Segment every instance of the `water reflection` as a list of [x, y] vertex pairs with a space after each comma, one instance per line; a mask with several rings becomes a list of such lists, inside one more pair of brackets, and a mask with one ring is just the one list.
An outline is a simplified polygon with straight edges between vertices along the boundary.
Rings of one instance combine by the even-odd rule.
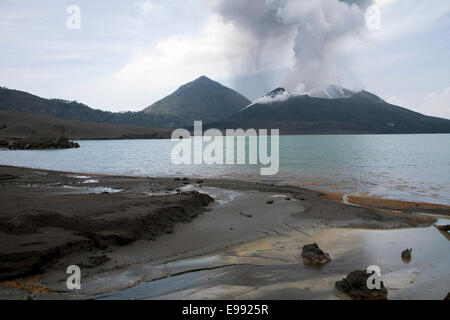
[[[334, 289], [334, 283], [356, 269], [364, 270], [371, 265], [380, 265], [383, 280], [389, 291], [389, 299], [443, 299], [447, 293], [450, 286], [450, 243], [433, 227], [416, 229], [382, 230], [326, 229], [317, 231], [309, 237], [304, 234], [294, 233], [283, 236], [271, 237], [241, 245], [212, 256], [180, 261], [155, 268], [163, 269], [169, 273], [161, 280], [146, 282], [135, 287], [102, 297], [109, 299], [127, 299], [131, 298], [144, 299], [349, 299]], [[318, 242], [321, 248], [330, 253], [333, 260], [319, 270], [305, 266], [301, 261], [300, 250], [303, 244]], [[404, 264], [401, 258], [402, 251], [408, 247], [413, 249], [412, 258], [410, 264]], [[449, 224], [450, 220], [440, 220], [439, 224]]]

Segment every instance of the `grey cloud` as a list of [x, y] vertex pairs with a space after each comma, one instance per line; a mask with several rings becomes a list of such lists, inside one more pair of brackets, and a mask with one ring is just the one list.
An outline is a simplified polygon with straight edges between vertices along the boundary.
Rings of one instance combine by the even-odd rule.
[[[289, 50], [294, 57], [294, 65], [285, 75], [284, 85], [292, 90], [309, 90], [338, 81], [342, 77], [339, 56], [339, 52], [349, 39], [360, 37], [364, 30], [364, 9], [373, 2], [369, 0], [256, 0], [249, 1], [233, 0], [217, 0], [213, 9], [225, 20], [232, 23], [245, 33], [250, 35], [248, 41], [250, 47], [244, 50], [248, 54], [242, 59], [247, 62], [243, 67], [253, 72], [264, 72], [264, 60], [287, 56], [279, 50]], [[263, 78], [258, 81], [265, 82]]]

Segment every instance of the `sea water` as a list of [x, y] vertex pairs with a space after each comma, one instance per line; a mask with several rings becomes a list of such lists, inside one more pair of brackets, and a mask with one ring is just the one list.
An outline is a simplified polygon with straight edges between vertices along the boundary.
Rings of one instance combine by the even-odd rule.
[[394, 199], [438, 203], [450, 205], [450, 134], [425, 134], [421, 135], [344, 135], [280, 136], [280, 169], [277, 175], [262, 177], [258, 165], [174, 165], [171, 160], [171, 151], [176, 142], [169, 140], [130, 140], [78, 141], [82, 148], [76, 149], [37, 151], [0, 151], [0, 164], [83, 173], [91, 173], [163, 177], [191, 177], [242, 179], [257, 181], [266, 180], [350, 194], [364, 194]]

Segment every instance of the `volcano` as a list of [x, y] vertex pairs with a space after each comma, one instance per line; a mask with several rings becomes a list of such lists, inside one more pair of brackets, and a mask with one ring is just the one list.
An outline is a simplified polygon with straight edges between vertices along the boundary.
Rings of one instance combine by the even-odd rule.
[[249, 100], [233, 90], [224, 86], [217, 82], [212, 80], [205, 76], [199, 78], [180, 87], [173, 93], [142, 111], [150, 115], [158, 116], [162, 115], [175, 117], [186, 125], [192, 125], [194, 120], [201, 120], [205, 123], [222, 120], [240, 111], [241, 109], [250, 104]]
[[280, 133], [288, 135], [303, 134], [400, 134], [423, 133], [450, 133], [450, 120], [427, 116], [386, 102], [379, 97], [367, 91], [356, 92], [335, 86], [330, 86], [325, 90], [318, 90], [312, 93], [317, 96], [305, 95], [295, 95], [282, 88], [277, 88], [235, 114], [223, 121], [212, 123], [209, 127], [222, 129], [255, 128], [280, 129]]

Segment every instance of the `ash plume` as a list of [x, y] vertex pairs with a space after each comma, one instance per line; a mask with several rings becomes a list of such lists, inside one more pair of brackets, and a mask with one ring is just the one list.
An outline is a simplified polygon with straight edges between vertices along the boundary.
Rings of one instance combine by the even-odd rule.
[[[372, 0], [254, 0], [250, 1], [234, 0], [215, 0], [214, 9], [225, 21], [233, 24], [247, 36], [248, 48], [235, 48], [244, 52], [243, 62], [239, 69], [245, 68], [247, 72], [252, 74], [263, 73], [272, 59], [284, 59], [286, 67], [281, 85], [295, 93], [305, 93], [325, 87], [331, 84], [340, 84], [345, 77], [349, 67], [343, 62], [346, 53], [357, 40], [363, 38], [365, 27], [365, 10]], [[259, 80], [264, 82], [264, 76]]]

